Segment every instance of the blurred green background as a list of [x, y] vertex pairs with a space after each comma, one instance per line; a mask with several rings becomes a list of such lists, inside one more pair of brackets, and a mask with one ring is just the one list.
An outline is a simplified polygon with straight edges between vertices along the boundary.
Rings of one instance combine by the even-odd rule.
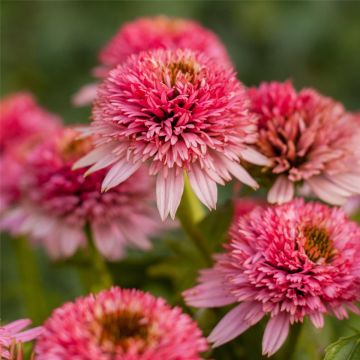
[[[29, 90], [35, 93], [40, 103], [50, 110], [63, 116], [65, 123], [76, 123], [89, 121], [89, 108], [76, 109], [71, 106], [70, 98], [82, 85], [93, 81], [89, 71], [97, 64], [97, 52], [123, 23], [137, 17], [163, 14], [196, 19], [217, 33], [227, 47], [239, 74], [239, 78], [247, 85], [255, 85], [264, 80], [281, 80], [292, 79], [296, 87], [311, 86], [343, 102], [351, 110], [360, 109], [360, 75], [359, 67], [360, 51], [360, 2], [342, 1], [288, 1], [85, 1], [1, 1], [1, 96], [20, 90]], [[1, 319], [6, 321], [28, 315], [28, 310], [22, 300], [31, 284], [31, 274], [27, 274], [30, 284], [22, 276], [15, 255], [23, 252], [21, 248], [12, 246], [3, 236], [1, 250]], [[48, 285], [46, 306], [36, 301], [34, 307], [39, 319], [48, 314], [51, 308], [82, 293], [79, 276], [69, 264], [52, 264], [40, 250], [36, 255], [41, 267], [40, 272], [41, 281]], [[161, 276], [162, 271], [171, 271], [165, 266], [151, 271], [159, 276], [152, 279], [143, 276], [149, 266], [168, 255], [169, 248], [160, 244], [151, 253], [143, 256], [136, 254], [129, 260], [118, 265], [119, 282], [124, 286], [137, 286], [167, 297], [174, 303], [180, 300], [171, 296], [171, 287], [167, 278]], [[299, 359], [313, 359], [328, 342], [351, 331], [349, 322], [342, 327], [328, 326], [316, 342], [311, 341], [316, 331], [309, 327], [303, 336], [304, 340], [300, 345], [305, 357], [299, 355]], [[247, 341], [259, 341], [249, 333]], [[305, 345], [314, 347], [312, 354]], [[254, 351], [254, 359], [259, 356], [258, 350]], [[190, 285], [193, 274], [189, 278]]]

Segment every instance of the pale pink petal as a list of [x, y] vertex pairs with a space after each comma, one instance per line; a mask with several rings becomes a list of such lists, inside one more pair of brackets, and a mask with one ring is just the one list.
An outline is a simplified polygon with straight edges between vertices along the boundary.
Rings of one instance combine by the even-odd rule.
[[41, 327], [36, 327], [22, 332], [20, 333], [15, 334], [14, 338], [15, 336], [16, 341], [24, 343], [25, 342], [31, 341], [38, 337], [40, 335], [41, 335], [43, 328]]
[[[59, 235], [59, 245], [61, 249], [61, 254], [59, 254], [59, 255], [67, 257], [72, 256], [79, 247], [85, 243], [85, 236], [82, 229], [80, 228], [63, 227], [61, 228], [61, 232]], [[63, 225], [59, 225], [60, 228]]]
[[196, 195], [204, 205], [206, 205], [210, 209], [215, 209], [217, 200], [217, 186], [216, 182], [211, 179], [202, 169], [197, 166], [192, 166], [191, 170], [187, 172], [191, 186], [194, 191]]
[[135, 164], [127, 162], [126, 160], [121, 160], [115, 164], [108, 172], [105, 177], [102, 184], [102, 191], [104, 192], [118, 185], [130, 177], [133, 173], [139, 169], [142, 164], [141, 162], [135, 163]]
[[118, 259], [122, 257], [124, 253], [124, 249], [126, 242], [124, 236], [114, 224], [105, 223], [101, 222], [102, 223], [94, 223], [92, 226], [94, 241], [95, 245], [103, 256], [110, 260]]
[[197, 286], [184, 292], [183, 295], [187, 304], [194, 307], [204, 308], [208, 308], [219, 307], [228, 305], [232, 304], [236, 302], [236, 298], [228, 291], [227, 292], [224, 286], [224, 282], [219, 280], [215, 282], [207, 282], [203, 284]]
[[326, 178], [329, 180], [342, 188], [346, 189], [351, 192], [355, 194], [360, 194], [360, 176], [356, 174], [348, 173], [344, 174], [332, 175]]
[[288, 335], [290, 324], [289, 315], [285, 313], [280, 313], [269, 320], [264, 333], [262, 344], [262, 354], [269, 357], [275, 353], [284, 343]]
[[111, 153], [107, 155], [106, 155], [99, 161], [89, 168], [84, 174], [84, 176], [86, 176], [90, 175], [90, 174], [107, 167], [114, 163], [118, 160], [118, 157], [115, 155]]
[[2, 326], [3, 328], [12, 333], [18, 332], [20, 331], [32, 323], [33, 322], [29, 319], [21, 319], [12, 322], [6, 325]]
[[184, 186], [184, 179], [182, 171], [177, 175], [175, 169], [170, 169], [167, 174], [166, 178], [162, 172], [157, 175], [156, 186], [157, 206], [162, 220], [164, 221], [169, 214], [174, 220], [176, 213], [177, 209], [180, 203], [183, 192]]
[[284, 175], [280, 175], [276, 180], [269, 191], [267, 197], [268, 202], [271, 203], [276, 203], [280, 204], [285, 203], [293, 199], [294, 193], [294, 184]]
[[245, 184], [253, 188], [253, 189], [257, 189], [259, 186], [256, 182], [244, 168], [238, 163], [230, 160], [223, 156], [222, 160], [230, 173], [240, 181]]
[[72, 98], [72, 102], [74, 106], [80, 107], [85, 106], [90, 104], [95, 100], [97, 93], [98, 83], [92, 83], [90, 84], [84, 85], [84, 86], [80, 88]]
[[313, 177], [309, 179], [308, 178], [307, 182], [311, 188], [311, 189], [318, 197], [324, 201], [334, 205], [342, 205], [346, 203], [347, 198], [344, 196], [339, 194], [339, 191], [337, 190], [335, 185], [333, 184], [334, 186], [329, 185], [328, 183], [324, 183], [320, 177]]
[[261, 305], [251, 302], [244, 302], [234, 308], [226, 314], [213, 330], [209, 336], [208, 339], [209, 342], [213, 343], [213, 347], [217, 347], [225, 343], [230, 341], [238, 336], [244, 332], [250, 327], [260, 321], [264, 314]]
[[78, 160], [73, 166], [73, 170], [74, 170], [92, 165], [102, 160], [104, 156], [106, 156], [113, 151], [116, 147], [117, 146], [113, 143], [109, 143], [111, 144], [106, 144], [98, 147], [91, 151], [86, 155]]
[[139, 248], [145, 250], [149, 250], [152, 246], [151, 242], [150, 241], [147, 237], [143, 230], [140, 228], [136, 228], [136, 226], [128, 224], [120, 223], [120, 221], [117, 225], [117, 226], [121, 232], [123, 234], [130, 244], [136, 245]]
[[324, 325], [324, 319], [323, 314], [319, 313], [314, 313], [309, 316], [311, 321], [316, 328], [322, 328]]
[[270, 162], [272, 161], [260, 153], [256, 150], [250, 147], [247, 147], [247, 148], [241, 151], [241, 157], [248, 162], [258, 165], [263, 166], [270, 166], [272, 162]]

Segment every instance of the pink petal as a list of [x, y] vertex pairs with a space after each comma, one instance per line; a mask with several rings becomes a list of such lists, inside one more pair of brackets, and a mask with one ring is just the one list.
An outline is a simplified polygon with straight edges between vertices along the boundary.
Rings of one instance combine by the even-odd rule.
[[130, 177], [133, 173], [139, 169], [142, 164], [141, 162], [135, 163], [135, 164], [127, 162], [126, 160], [121, 160], [115, 164], [109, 171], [106, 175], [103, 181], [102, 186], [102, 192], [108, 191], [110, 189], [118, 185]]
[[360, 176], [359, 176], [355, 174], [347, 173], [349, 174], [344, 174], [332, 175], [327, 178], [330, 181], [334, 183], [342, 188], [354, 193], [355, 194], [359, 194], [360, 192]]
[[223, 277], [219, 277], [213, 269], [209, 269], [206, 271], [210, 274], [214, 274], [214, 279], [207, 279], [201, 284], [195, 287], [184, 292], [183, 295], [187, 304], [194, 307], [203, 308], [222, 307], [236, 302], [236, 298], [230, 293], [224, 285], [224, 281]]
[[188, 173], [188, 175], [191, 186], [195, 193], [202, 203], [210, 209], [215, 209], [217, 200], [217, 186], [216, 182], [209, 177], [202, 169], [197, 166], [192, 166], [191, 170]]
[[103, 256], [110, 260], [120, 259], [123, 255], [123, 251], [126, 241], [122, 233], [116, 228], [115, 224], [110, 224], [106, 222], [102, 223], [93, 223], [92, 228], [94, 238], [94, 242], [97, 248]]
[[228, 171], [241, 182], [253, 188], [254, 189], [258, 189], [259, 185], [256, 182], [244, 168], [238, 163], [230, 160], [225, 157], [222, 157], [222, 161], [223, 161]]
[[214, 343], [212, 347], [217, 347], [225, 343], [230, 341], [238, 336], [244, 332], [250, 327], [260, 321], [264, 315], [261, 304], [250, 302], [244, 302], [231, 310], [226, 314], [213, 330], [209, 336], [207, 341]]
[[90, 174], [107, 167], [114, 163], [118, 160], [118, 157], [115, 155], [111, 153], [106, 155], [101, 159], [101, 160], [96, 163], [87, 170], [84, 175], [86, 176], [90, 175]]
[[324, 325], [324, 319], [323, 314], [319, 313], [314, 313], [309, 316], [311, 321], [316, 328], [322, 328]]
[[67, 257], [72, 256], [75, 252], [85, 241], [85, 237], [83, 232], [81, 228], [78, 228], [64, 227], [64, 225], [60, 225], [62, 228], [59, 237], [59, 243], [61, 254], [58, 254], [65, 257]]
[[116, 147], [117, 146], [113, 143], [109, 143], [111, 144], [106, 144], [98, 147], [93, 150], [80, 159], [76, 162], [75, 163], [72, 168], [74, 170], [92, 165], [100, 161], [106, 156], [113, 151]]
[[76, 94], [72, 97], [72, 102], [74, 106], [80, 107], [85, 106], [90, 104], [95, 100], [97, 93], [98, 84], [96, 83], [92, 83], [84, 86], [79, 89]]
[[289, 317], [287, 313], [281, 313], [271, 318], [268, 323], [265, 330], [262, 343], [262, 354], [269, 357], [275, 353], [284, 343], [288, 335], [290, 324]]
[[335, 185], [331, 186], [328, 182], [324, 182], [322, 176], [318, 176], [310, 178], [307, 182], [311, 188], [311, 189], [318, 197], [324, 201], [334, 205], [342, 205], [346, 202], [347, 198], [339, 194], [339, 190]]
[[250, 147], [245, 148], [247, 149], [241, 151], [241, 157], [245, 160], [253, 164], [259, 165], [262, 166], [270, 166], [272, 161], [254, 149]]
[[21, 319], [12, 322], [6, 325], [2, 326], [5, 329], [11, 333], [15, 333], [23, 329], [31, 324], [33, 322], [29, 319]]
[[162, 220], [164, 221], [170, 212], [170, 216], [174, 219], [176, 214], [177, 209], [180, 203], [183, 192], [184, 186], [184, 180], [183, 173], [176, 174], [175, 169], [170, 169], [167, 174], [166, 179], [162, 171], [157, 175], [156, 186], [157, 206]]
[[284, 175], [282, 175], [278, 177], [269, 191], [267, 197], [268, 202], [271, 203], [276, 203], [280, 204], [285, 203], [293, 199], [294, 193], [294, 184]]
[[37, 327], [30, 329], [20, 333], [16, 334], [15, 334], [14, 338], [15, 336], [16, 341], [20, 342], [24, 342], [31, 341], [38, 337], [40, 335], [41, 335], [43, 328], [41, 327]]

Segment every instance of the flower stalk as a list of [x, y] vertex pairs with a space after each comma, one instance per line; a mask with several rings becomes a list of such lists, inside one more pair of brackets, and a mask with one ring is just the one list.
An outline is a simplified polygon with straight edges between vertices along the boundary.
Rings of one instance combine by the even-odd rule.
[[80, 273], [81, 279], [86, 289], [91, 292], [98, 292], [101, 290], [109, 288], [113, 285], [113, 281], [112, 276], [107, 266], [106, 262], [104, 258], [99, 252], [94, 244], [91, 231], [89, 227], [86, 227], [86, 233], [88, 241], [87, 248], [87, 255], [88, 259], [86, 268], [81, 268]]
[[46, 316], [45, 311], [47, 309], [45, 301], [46, 297], [44, 293], [39, 271], [38, 263], [35, 255], [28, 243], [25, 237], [20, 236], [11, 243], [13, 243], [17, 261], [17, 266], [20, 278], [22, 291], [22, 298], [24, 299], [27, 315], [32, 319], [34, 323], [38, 324], [42, 322]]
[[191, 188], [188, 180], [185, 175], [185, 180], [184, 191], [181, 202], [176, 215], [180, 222], [182, 227], [189, 237], [191, 239], [201, 255], [206, 265], [211, 266], [213, 261], [208, 247], [205, 239], [198, 226], [199, 221], [203, 218], [205, 214], [204, 209], [198, 199], [193, 192]]

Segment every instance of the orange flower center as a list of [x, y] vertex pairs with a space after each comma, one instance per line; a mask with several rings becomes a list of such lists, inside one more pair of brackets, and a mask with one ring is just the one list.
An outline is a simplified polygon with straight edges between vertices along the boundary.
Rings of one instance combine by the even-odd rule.
[[303, 230], [306, 240], [304, 246], [305, 251], [307, 255], [311, 261], [315, 262], [322, 258], [326, 260], [329, 260], [333, 254], [333, 245], [331, 240], [326, 230], [322, 228], [317, 228], [313, 226], [308, 226]]
[[145, 346], [149, 333], [149, 325], [140, 314], [128, 311], [122, 311], [124, 312], [104, 315], [100, 320], [101, 332], [99, 338], [99, 343], [106, 348], [110, 350], [114, 350], [114, 347], [119, 347], [125, 352], [133, 342], [137, 340], [143, 341]]
[[195, 77], [197, 73], [196, 64], [192, 61], [187, 59], [183, 59], [176, 62], [170, 63], [167, 67], [168, 72], [170, 79], [171, 84], [173, 87], [176, 83], [178, 76], [181, 74], [185, 77], [188, 82], [193, 83], [195, 79]]

